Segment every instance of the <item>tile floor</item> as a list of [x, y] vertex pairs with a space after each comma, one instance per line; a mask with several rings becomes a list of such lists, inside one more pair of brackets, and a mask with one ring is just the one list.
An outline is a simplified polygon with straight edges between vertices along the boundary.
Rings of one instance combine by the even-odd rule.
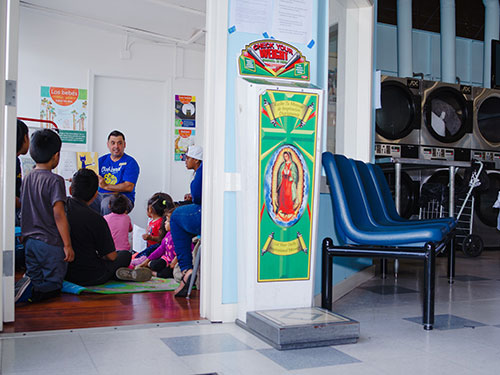
[[[444, 277], [436, 278], [436, 322], [434, 331], [423, 331], [421, 323], [421, 288], [422, 274], [419, 263], [402, 262], [398, 280], [374, 278], [336, 302], [334, 311], [360, 321], [360, 338], [357, 344], [288, 351], [278, 351], [234, 324], [214, 324], [204, 321], [125, 327], [43, 332], [26, 334], [0, 334], [1, 365], [0, 373], [21, 375], [94, 374], [273, 374], [405, 374], [500, 374], [500, 251], [491, 251], [473, 259], [461, 257], [457, 258], [457, 281], [450, 287]], [[438, 258], [438, 277], [446, 274], [446, 258]]]

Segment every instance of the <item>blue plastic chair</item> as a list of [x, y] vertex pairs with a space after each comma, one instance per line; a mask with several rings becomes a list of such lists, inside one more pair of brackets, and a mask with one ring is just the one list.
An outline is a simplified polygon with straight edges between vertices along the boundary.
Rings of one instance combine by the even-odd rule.
[[378, 213], [373, 212], [367, 192], [355, 162], [341, 155], [336, 155], [326, 152], [323, 156], [323, 164], [330, 187], [330, 193], [334, 216], [335, 227], [338, 236], [344, 243], [335, 247], [331, 238], [324, 238], [323, 244], [322, 307], [331, 309], [333, 289], [332, 282], [332, 256], [343, 256], [379, 258], [402, 258], [419, 259], [424, 261], [424, 286], [423, 321], [424, 329], [429, 330], [433, 327], [434, 317], [435, 254], [444, 251], [448, 242], [452, 243], [454, 231], [450, 231], [446, 223], [442, 225], [431, 224], [427, 225], [414, 225], [402, 223], [395, 224]]
[[327, 177], [330, 183], [331, 195], [335, 216], [338, 220], [343, 239], [349, 244], [364, 245], [421, 247], [430, 242], [440, 242], [446, 233], [442, 227], [430, 226], [419, 227], [402, 225], [388, 225], [378, 222], [371, 211], [366, 194], [354, 163], [342, 155], [333, 155], [326, 152], [323, 157]]
[[[373, 178], [370, 172], [370, 166], [360, 161], [351, 160], [355, 165], [368, 200], [366, 203], [370, 208], [376, 221], [382, 224], [387, 225], [400, 226], [409, 228], [414, 227], [436, 227], [441, 229], [443, 234], [447, 234], [452, 230], [451, 223], [456, 221], [454, 219], [445, 221], [437, 220], [409, 220], [401, 218], [398, 214], [391, 196], [389, 202], [384, 201], [384, 195], [382, 191], [384, 187], [379, 185], [378, 181]], [[388, 189], [387, 183], [385, 186]], [[391, 213], [391, 207], [393, 210]]]
[[379, 166], [372, 164], [365, 164], [370, 174], [372, 179], [375, 183], [376, 191], [383, 203], [384, 214], [392, 220], [396, 222], [401, 222], [410, 224], [423, 223], [421, 224], [432, 223], [445, 223], [450, 229], [454, 229], [457, 223], [457, 219], [450, 217], [425, 220], [411, 220], [403, 218], [398, 214], [389, 186], [381, 169]]

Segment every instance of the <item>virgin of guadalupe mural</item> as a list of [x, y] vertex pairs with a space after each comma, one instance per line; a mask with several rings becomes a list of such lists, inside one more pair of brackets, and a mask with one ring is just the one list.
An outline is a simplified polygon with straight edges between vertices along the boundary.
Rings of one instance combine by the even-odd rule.
[[294, 147], [290, 145], [284, 145], [273, 154], [266, 169], [266, 179], [265, 190], [267, 210], [273, 221], [279, 225], [285, 227], [291, 226], [297, 222], [302, 214], [306, 205], [308, 190], [308, 177], [307, 168], [300, 152]]
[[278, 201], [275, 208], [276, 214], [284, 219], [286, 219], [288, 215], [293, 215], [296, 209], [297, 195], [298, 169], [296, 163], [292, 161], [291, 153], [288, 151], [283, 152], [283, 161], [279, 168], [277, 178], [277, 191]]

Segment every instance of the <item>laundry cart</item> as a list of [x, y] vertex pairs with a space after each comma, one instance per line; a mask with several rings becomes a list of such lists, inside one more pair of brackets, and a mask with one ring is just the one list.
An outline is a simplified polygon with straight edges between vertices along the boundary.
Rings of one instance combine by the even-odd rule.
[[[474, 214], [474, 206], [475, 202], [474, 191], [488, 189], [488, 180], [486, 175], [483, 171], [483, 162], [474, 160], [471, 164], [471, 167], [467, 168], [464, 173], [464, 180], [469, 182], [458, 187], [455, 191], [455, 210], [457, 222], [455, 242], [467, 256], [476, 257], [480, 255], [484, 246], [483, 240], [479, 235], [472, 233]], [[419, 219], [430, 219], [450, 216], [447, 207], [447, 203], [449, 200], [449, 191], [448, 187], [440, 183], [424, 183], [422, 187], [419, 205]]]

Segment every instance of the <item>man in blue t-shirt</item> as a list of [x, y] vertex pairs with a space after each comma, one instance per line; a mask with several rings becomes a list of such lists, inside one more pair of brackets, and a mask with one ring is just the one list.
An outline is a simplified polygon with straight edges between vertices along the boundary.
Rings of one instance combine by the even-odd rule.
[[127, 197], [128, 201], [128, 213], [134, 208], [135, 194], [135, 186], [137, 182], [140, 170], [139, 166], [135, 159], [124, 152], [126, 145], [124, 134], [119, 131], [115, 130], [109, 134], [107, 144], [110, 154], [103, 155], [99, 159], [99, 194], [101, 198], [100, 209], [102, 215], [106, 215], [110, 212], [109, 205], [109, 200], [114, 193], [121, 193]]

